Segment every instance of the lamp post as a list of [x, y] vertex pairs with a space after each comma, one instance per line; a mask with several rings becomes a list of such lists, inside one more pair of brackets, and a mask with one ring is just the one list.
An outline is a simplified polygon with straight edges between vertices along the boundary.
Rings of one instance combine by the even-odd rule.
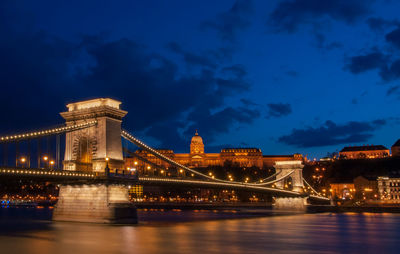
[[26, 159], [25, 157], [21, 157], [20, 160], [21, 167], [25, 165]]
[[109, 158], [107, 157], [105, 158], [106, 164], [105, 170], [106, 176], [109, 176], [110, 172], [109, 163]]
[[[44, 168], [46, 168], [46, 163], [48, 163], [49, 158], [46, 154], [44, 157], [43, 155], [44, 164]], [[47, 166], [48, 166], [48, 165], [47, 164]]]
[[49, 161], [51, 171], [52, 169], [53, 171], [53, 167], [55, 163], [54, 160], [50, 160], [52, 161]]

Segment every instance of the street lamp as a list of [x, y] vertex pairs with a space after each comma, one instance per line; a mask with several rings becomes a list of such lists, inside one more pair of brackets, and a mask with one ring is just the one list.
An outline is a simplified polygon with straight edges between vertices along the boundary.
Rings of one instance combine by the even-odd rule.
[[50, 163], [50, 169], [52, 169], [54, 164], [56, 163], [52, 160], [48, 163]]
[[107, 162], [109, 162], [109, 158], [107, 156], [105, 159], [106, 163], [105, 172], [107, 176], [109, 175], [110, 171], [109, 167], [109, 163]]
[[50, 166], [45, 164], [48, 163], [49, 157], [46, 155], [45, 154], [42, 158], [44, 162], [44, 167], [45, 169], [47, 165], [47, 167]]
[[20, 159], [21, 167], [25, 164], [26, 160], [26, 158], [25, 157], [21, 157]]

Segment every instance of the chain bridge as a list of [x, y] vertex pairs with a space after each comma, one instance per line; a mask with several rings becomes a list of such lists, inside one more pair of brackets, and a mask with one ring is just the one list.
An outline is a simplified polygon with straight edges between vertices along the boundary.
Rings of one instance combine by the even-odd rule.
[[[68, 104], [66, 112], [59, 113], [65, 120], [64, 124], [51, 128], [41, 130], [1, 136], [0, 141], [2, 145], [3, 164], [0, 168], [0, 180], [15, 179], [31, 179], [54, 182], [60, 184], [58, 201], [53, 216], [53, 220], [103, 222], [114, 222], [131, 223], [136, 221], [134, 203], [130, 202], [128, 192], [129, 186], [134, 185], [175, 187], [182, 186], [189, 188], [220, 189], [246, 191], [257, 193], [268, 193], [275, 197], [275, 209], [304, 209], [307, 201], [329, 202], [329, 199], [321, 195], [304, 180], [302, 174], [302, 161], [280, 161], [275, 164], [275, 173], [257, 182], [244, 182], [221, 179], [206, 174], [197, 169], [185, 166], [162, 154], [126, 130], [121, 129], [123, 117], [128, 113], [120, 108], [121, 102], [107, 98], [101, 98]], [[122, 146], [123, 142], [127, 142], [151, 154], [162, 161], [184, 173], [176, 176], [156, 176], [142, 175], [134, 168], [126, 168], [124, 164], [124, 154], [129, 154], [129, 150]], [[135, 155], [137, 159], [160, 170], [165, 170], [159, 165], [155, 165], [134, 153], [130, 153]], [[287, 179], [291, 180], [292, 189], [286, 188]]]

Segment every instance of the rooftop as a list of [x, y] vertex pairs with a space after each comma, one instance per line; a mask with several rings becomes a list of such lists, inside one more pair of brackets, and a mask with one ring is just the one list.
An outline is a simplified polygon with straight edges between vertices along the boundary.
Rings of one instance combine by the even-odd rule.
[[365, 151], [382, 150], [388, 150], [385, 146], [381, 145], [365, 145], [363, 146], [348, 146], [343, 148], [340, 152], [346, 152], [361, 151]]
[[236, 148], [228, 148], [230, 147], [221, 149], [221, 152], [231, 152], [228, 150], [231, 150], [235, 152], [239, 152], [240, 150], [245, 151], [252, 151], [261, 152], [261, 149], [252, 147]]
[[67, 104], [68, 111], [74, 111], [92, 108], [102, 106], [108, 106], [114, 108], [119, 109], [121, 102], [113, 99], [107, 98], [99, 98], [95, 99], [83, 101]]
[[392, 146], [392, 147], [396, 146], [400, 146], [400, 139], [398, 139]]

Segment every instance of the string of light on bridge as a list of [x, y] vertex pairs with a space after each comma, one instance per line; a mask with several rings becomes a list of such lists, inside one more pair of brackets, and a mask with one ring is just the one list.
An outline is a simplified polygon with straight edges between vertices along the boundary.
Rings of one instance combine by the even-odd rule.
[[0, 174], [14, 174], [39, 175], [58, 176], [71, 176], [76, 177], [93, 178], [97, 176], [95, 174], [87, 173], [67, 172], [48, 171], [40, 170], [36, 170], [18, 169], [0, 169]]
[[0, 142], [6, 142], [15, 141], [33, 138], [37, 138], [39, 137], [57, 134], [74, 131], [80, 129], [87, 128], [93, 126], [97, 124], [97, 120], [92, 120], [94, 121], [91, 121], [79, 124], [60, 127], [44, 130], [26, 133], [11, 135], [0, 137]]
[[148, 177], [139, 177], [139, 181], [146, 182], [146, 181], [151, 182], [169, 182], [178, 183], [193, 184], [208, 185], [212, 185], [217, 186], [246, 188], [250, 190], [252, 189], [255, 190], [263, 190], [268, 191], [285, 193], [293, 195], [299, 195], [299, 192], [269, 187], [261, 186], [255, 186], [251, 184], [249, 184], [238, 182], [229, 182], [225, 183], [204, 181], [197, 180], [175, 179], [162, 178]]

